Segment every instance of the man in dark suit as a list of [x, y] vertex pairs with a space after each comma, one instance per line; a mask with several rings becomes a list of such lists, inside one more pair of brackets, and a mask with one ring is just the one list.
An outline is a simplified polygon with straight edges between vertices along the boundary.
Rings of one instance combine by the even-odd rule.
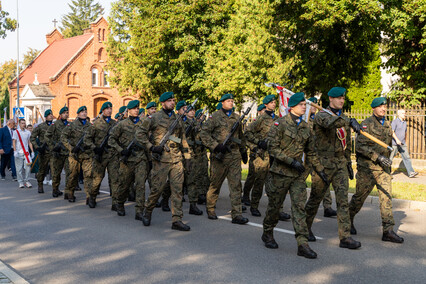
[[12, 178], [16, 181], [16, 172], [14, 160], [14, 156], [12, 142], [12, 135], [15, 127], [15, 123], [13, 119], [10, 119], [5, 127], [0, 129], [0, 144], [1, 164], [0, 169], [1, 179], [5, 181], [5, 169], [9, 163], [12, 170]]

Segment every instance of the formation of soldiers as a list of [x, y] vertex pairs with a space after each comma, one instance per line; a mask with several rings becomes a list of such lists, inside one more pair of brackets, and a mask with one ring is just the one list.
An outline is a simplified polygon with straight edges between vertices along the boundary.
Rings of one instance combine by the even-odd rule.
[[[228, 181], [232, 220], [233, 224], [246, 224], [249, 220], [242, 215], [246, 205], [250, 205], [250, 214], [260, 217], [259, 204], [264, 188], [268, 197], [268, 204], [263, 223], [263, 233], [261, 238], [267, 248], [276, 249], [278, 245], [273, 236], [273, 231], [279, 220], [292, 220], [298, 247], [297, 254], [309, 258], [316, 258], [317, 254], [307, 244], [316, 240], [312, 227], [320, 204], [329, 193], [331, 184], [335, 192], [337, 213], [329, 207], [328, 216], [337, 216], [340, 247], [354, 249], [361, 247], [361, 243], [350, 237], [358, 233], [354, 225], [354, 218], [375, 185], [379, 190], [383, 231], [382, 240], [398, 243], [405, 241], [393, 231], [394, 221], [392, 211], [389, 151], [362, 135], [367, 132], [390, 146], [392, 135], [390, 123], [385, 120], [386, 108], [386, 98], [375, 98], [371, 104], [373, 115], [360, 124], [355, 119], [346, 117], [342, 112], [346, 89], [334, 86], [328, 93], [330, 105], [318, 112], [313, 106], [306, 123], [302, 118], [306, 111], [306, 103], [317, 103], [315, 98], [306, 99], [302, 92], [292, 95], [288, 103], [289, 113], [281, 118], [275, 114], [277, 102], [274, 95], [267, 95], [258, 109], [258, 117], [244, 128], [246, 116], [252, 107], [239, 116], [234, 110], [234, 98], [232, 94], [226, 94], [221, 97], [216, 111], [207, 120], [205, 109], [194, 110], [195, 101], [190, 105], [184, 101], [176, 102], [173, 92], [163, 93], [159, 99], [161, 107], [158, 111], [156, 102], [150, 102], [145, 109], [140, 107], [140, 101], [134, 100], [120, 108], [114, 119], [111, 118], [113, 106], [109, 101], [104, 103], [97, 118], [91, 123], [87, 117], [87, 107], [81, 106], [77, 111], [77, 119], [68, 123], [69, 111], [66, 106], [60, 110], [58, 119], [53, 123], [53, 113], [49, 109], [45, 113], [45, 121], [32, 132], [31, 142], [39, 153], [40, 169], [37, 175], [38, 193], [44, 193], [43, 181], [50, 165], [52, 176], [52, 197], [64, 196], [65, 201], [74, 202], [80, 169], [83, 169], [86, 204], [95, 209], [101, 183], [107, 170], [112, 203], [110, 208], [120, 216], [126, 216], [124, 203], [128, 200], [135, 201], [135, 219], [141, 221], [144, 226], [150, 226], [154, 208], [159, 207], [172, 213], [172, 230], [189, 231], [190, 227], [181, 221], [183, 217], [182, 204], [186, 193], [190, 204], [189, 214], [203, 215], [203, 211], [197, 206], [204, 204], [208, 219], [218, 220], [215, 209], [222, 184], [226, 177]], [[349, 179], [354, 178], [351, 160], [351, 130], [356, 132], [357, 180], [356, 192], [349, 203], [348, 198]], [[250, 156], [250, 172], [243, 192], [241, 180], [242, 162], [246, 164]], [[283, 203], [288, 192], [291, 200], [291, 216], [283, 211]], [[312, 177], [311, 193], [307, 201], [306, 180], [310, 173]], [[62, 169], [66, 174], [64, 195], [59, 189]], [[145, 191], [145, 185], [148, 180], [149, 194]]]

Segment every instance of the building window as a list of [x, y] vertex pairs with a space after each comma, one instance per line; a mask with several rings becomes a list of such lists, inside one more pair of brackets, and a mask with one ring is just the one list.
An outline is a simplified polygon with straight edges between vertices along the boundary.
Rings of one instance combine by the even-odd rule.
[[98, 115], [103, 104], [104, 103], [108, 101], [106, 98], [96, 98], [94, 101], [94, 114], [97, 115]]
[[78, 76], [76, 72], [73, 74], [73, 85], [78, 86], [79, 82], [78, 84]]
[[104, 60], [104, 48], [100, 48], [98, 52], [98, 60], [99, 62], [103, 62]]
[[98, 32], [98, 41], [101, 42], [101, 30], [99, 27]]
[[73, 84], [72, 81], [72, 75], [70, 71], [67, 76], [67, 85], [72, 85]]
[[105, 41], [105, 29], [103, 29], [102, 32], [102, 41]]
[[99, 85], [98, 80], [98, 69], [96, 68], [92, 68], [91, 72], [92, 74], [92, 86], [97, 86]]
[[108, 79], [109, 73], [108, 71], [104, 71], [104, 84], [102, 85], [109, 87], [109, 83]]

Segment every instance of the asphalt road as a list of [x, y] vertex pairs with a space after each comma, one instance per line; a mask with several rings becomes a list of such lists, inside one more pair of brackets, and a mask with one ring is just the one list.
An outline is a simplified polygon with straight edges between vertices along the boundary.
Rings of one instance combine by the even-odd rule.
[[[296, 256], [297, 247], [294, 236], [286, 231], [293, 231], [291, 222], [280, 222], [277, 228], [284, 229], [274, 234], [280, 247], [276, 250], [266, 249], [260, 239], [262, 228], [250, 225], [236, 225], [228, 221], [230, 205], [226, 183], [222, 188], [216, 212], [225, 218], [213, 221], [205, 216], [187, 215], [189, 203], [184, 203], [184, 221], [192, 227], [190, 232], [171, 231], [171, 214], [155, 209], [150, 227], [144, 227], [140, 221], [134, 220], [134, 202], [126, 204], [126, 217], [120, 217], [110, 210], [110, 197], [103, 193], [98, 200], [98, 207], [92, 210], [85, 205], [84, 193], [77, 192], [77, 202], [73, 204], [61, 199], [53, 199], [50, 194], [51, 186], [45, 186], [46, 194], [38, 194], [36, 189], [17, 189], [17, 182], [0, 181], [0, 259], [12, 267], [30, 283], [425, 283], [426, 273], [426, 212], [394, 208], [397, 232], [406, 239], [403, 245], [382, 242], [380, 214], [377, 204], [366, 204], [355, 220], [358, 231], [356, 239], [362, 242], [362, 248], [355, 251], [338, 248], [337, 225], [336, 219], [322, 217], [323, 211], [321, 207], [312, 231], [322, 239], [310, 245], [318, 254], [318, 259], [311, 260]], [[262, 225], [263, 217], [253, 217], [246, 213], [252, 223]], [[266, 196], [261, 199], [260, 211], [264, 214], [267, 200]], [[285, 209], [289, 209], [289, 198], [286, 199]], [[105, 183], [101, 190], [108, 190]]]

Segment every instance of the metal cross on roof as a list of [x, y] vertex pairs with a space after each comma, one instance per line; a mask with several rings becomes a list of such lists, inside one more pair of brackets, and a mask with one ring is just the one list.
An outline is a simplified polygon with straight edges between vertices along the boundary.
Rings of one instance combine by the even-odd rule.
[[56, 28], [56, 24], [59, 22], [55, 19], [52, 21], [54, 24], [54, 28]]

